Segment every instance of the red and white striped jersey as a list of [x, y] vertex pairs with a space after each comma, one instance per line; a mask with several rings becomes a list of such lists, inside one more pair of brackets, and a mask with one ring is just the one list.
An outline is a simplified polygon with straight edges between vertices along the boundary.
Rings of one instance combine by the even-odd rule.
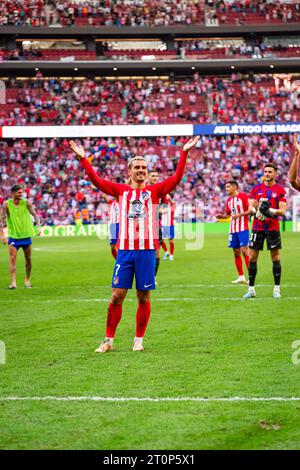
[[[236, 196], [232, 197], [232, 196], [229, 197], [226, 204], [226, 212], [228, 215], [232, 215], [241, 213], [247, 211], [249, 207], [248, 195], [244, 193], [239, 192]], [[243, 216], [234, 220], [231, 217], [230, 228], [230, 233], [240, 232], [245, 230], [249, 230], [249, 216]]]
[[92, 183], [103, 192], [118, 199], [120, 213], [119, 220], [120, 225], [119, 230], [118, 248], [122, 250], [139, 250], [156, 249], [159, 247], [158, 234], [159, 229], [158, 212], [158, 207], [160, 199], [165, 195], [171, 192], [181, 180], [183, 176], [187, 157], [187, 152], [182, 151], [175, 173], [164, 181], [151, 185], [147, 185], [142, 189], [133, 189], [129, 185], [116, 183], [100, 178], [92, 167], [86, 158], [80, 160], [80, 161]]
[[119, 223], [119, 206], [118, 201], [114, 200], [109, 204], [111, 205], [110, 210], [110, 224], [115, 224]]
[[163, 212], [162, 217], [162, 225], [163, 227], [167, 226], [166, 227], [174, 226], [174, 217], [176, 205], [176, 204], [177, 203], [168, 201], [167, 203], [167, 207], [164, 208], [166, 212]]

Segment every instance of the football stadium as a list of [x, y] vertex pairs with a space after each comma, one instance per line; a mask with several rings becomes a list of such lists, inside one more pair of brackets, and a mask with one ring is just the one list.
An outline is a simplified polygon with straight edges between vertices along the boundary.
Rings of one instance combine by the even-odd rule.
[[0, 450], [81, 450], [114, 451], [177, 451], [177, 464], [193, 463], [193, 452], [204, 450], [298, 450], [300, 439], [300, 322], [300, 241], [300, 2], [292, 0], [89, 0], [6, 0], [1, 2], [0, 21]]

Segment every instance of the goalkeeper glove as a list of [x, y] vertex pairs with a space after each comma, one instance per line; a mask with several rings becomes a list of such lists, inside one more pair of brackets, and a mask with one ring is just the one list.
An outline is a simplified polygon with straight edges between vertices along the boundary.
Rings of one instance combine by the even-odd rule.
[[274, 209], [271, 208], [271, 204], [270, 203], [267, 199], [263, 198], [264, 199], [261, 199], [258, 207], [258, 211], [265, 216], [269, 218], [273, 218], [277, 216], [273, 213]]
[[261, 213], [259, 209], [256, 212], [255, 216], [258, 220], [263, 221], [265, 221], [267, 217], [263, 214]]

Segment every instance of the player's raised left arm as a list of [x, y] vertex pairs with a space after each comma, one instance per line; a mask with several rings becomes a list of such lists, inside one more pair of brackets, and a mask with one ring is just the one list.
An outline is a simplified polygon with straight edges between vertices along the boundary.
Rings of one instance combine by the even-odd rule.
[[40, 220], [34, 207], [32, 203], [28, 200], [26, 200], [26, 202], [28, 210], [33, 217], [34, 217], [35, 223], [37, 227], [38, 235], [39, 237], [41, 234], [41, 227]]
[[174, 174], [165, 180], [155, 185], [156, 188], [160, 197], [170, 192], [178, 185], [182, 178], [184, 174], [188, 152], [195, 147], [199, 140], [199, 136], [195, 136], [190, 139], [184, 144], [176, 170]]
[[298, 175], [299, 171], [300, 163], [300, 145], [298, 141], [298, 134], [294, 134], [294, 153], [292, 162], [290, 167], [289, 174], [289, 180], [292, 187], [297, 190], [300, 191], [300, 179]]

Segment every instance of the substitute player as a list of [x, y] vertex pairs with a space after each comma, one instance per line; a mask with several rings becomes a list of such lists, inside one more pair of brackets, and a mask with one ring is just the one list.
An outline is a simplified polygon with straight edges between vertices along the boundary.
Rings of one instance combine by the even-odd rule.
[[[25, 284], [25, 288], [31, 288], [30, 278], [32, 266], [31, 257], [31, 252], [32, 238], [35, 233], [33, 223], [30, 214], [33, 216], [38, 230], [38, 236], [41, 232], [40, 227], [40, 222], [32, 203], [23, 197], [23, 186], [16, 184], [11, 187], [12, 198], [4, 202], [1, 210], [0, 223], [0, 237], [3, 243], [9, 245], [11, 283], [8, 289], [16, 289], [16, 260], [19, 247], [23, 249], [25, 257], [25, 265], [26, 269]], [[8, 241], [4, 235], [4, 229], [5, 219], [7, 224], [8, 234]]]
[[108, 307], [106, 327], [106, 336], [102, 344], [95, 351], [102, 353], [113, 350], [113, 342], [116, 330], [122, 315], [122, 305], [127, 293], [128, 289], [132, 288], [133, 279], [135, 275], [138, 304], [136, 319], [136, 334], [133, 347], [133, 351], [143, 351], [143, 339], [151, 313], [150, 294], [151, 290], [155, 289], [155, 251], [158, 247], [157, 207], [160, 199], [175, 188], [183, 177], [188, 152], [197, 144], [199, 137], [193, 137], [183, 147], [175, 174], [164, 181], [153, 185], [147, 185], [146, 181], [148, 177], [146, 160], [139, 155], [129, 160], [128, 173], [131, 180], [130, 185], [111, 182], [100, 178], [91, 166], [85, 156], [85, 151], [81, 145], [77, 145], [75, 141], [70, 141], [70, 146], [79, 159], [89, 178], [94, 185], [103, 192], [118, 199], [120, 210], [120, 230], [118, 244], [118, 253], [112, 279], [112, 298]]
[[[176, 204], [168, 193], [164, 202], [164, 208], [162, 212], [162, 245], [161, 245], [165, 253], [163, 260], [167, 260], [174, 261], [174, 245], [175, 231], [174, 220]], [[166, 244], [165, 239], [169, 240], [169, 252]]]
[[249, 241], [249, 215], [251, 212], [249, 209], [248, 195], [239, 191], [238, 181], [234, 180], [226, 182], [225, 186], [226, 194], [229, 196], [226, 203], [225, 213], [219, 214], [215, 217], [220, 220], [226, 219], [231, 216], [229, 237], [228, 240], [228, 247], [233, 249], [235, 264], [238, 274], [238, 278], [231, 283], [235, 284], [248, 284], [244, 274], [242, 256], [242, 254], [248, 271], [249, 263], [249, 253], [248, 249]]
[[250, 258], [249, 267], [249, 287], [248, 291], [243, 298], [247, 299], [256, 297], [255, 287], [255, 280], [257, 272], [257, 263], [259, 251], [263, 250], [264, 240], [267, 239], [267, 247], [270, 252], [273, 265], [274, 286], [273, 297], [277, 299], [281, 297], [280, 291], [281, 269], [280, 255], [281, 243], [281, 237], [278, 216], [285, 216], [286, 208], [286, 192], [284, 188], [276, 183], [277, 171], [277, 167], [271, 163], [265, 165], [264, 170], [264, 182], [257, 185], [251, 190], [249, 201], [249, 208], [255, 215], [252, 228], [252, 232], [250, 236], [249, 249]]
[[300, 163], [300, 144], [298, 140], [298, 136], [296, 133], [294, 136], [294, 153], [292, 163], [289, 172], [289, 178], [291, 186], [298, 191], [300, 191], [300, 179], [298, 175], [299, 175]]

